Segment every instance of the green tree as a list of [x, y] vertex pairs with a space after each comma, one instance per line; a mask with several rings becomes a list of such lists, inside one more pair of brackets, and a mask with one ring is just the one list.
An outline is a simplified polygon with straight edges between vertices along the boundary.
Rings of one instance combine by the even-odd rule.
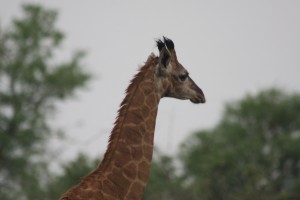
[[150, 174], [143, 198], [143, 200], [158, 200], [156, 199], [165, 200], [174, 200], [191, 199], [191, 196], [188, 190], [183, 187], [184, 183], [184, 179], [179, 175], [179, 171], [175, 164], [175, 159], [169, 156], [164, 155], [156, 151], [155, 157], [152, 162]]
[[56, 28], [55, 23], [57, 16], [57, 11], [46, 9], [39, 5], [28, 4], [23, 6], [23, 17], [13, 20], [12, 25], [4, 29], [0, 29], [0, 199], [44, 199], [41, 192], [45, 182], [43, 175], [47, 174], [46, 167], [46, 163], [41, 161], [39, 156], [45, 153], [44, 145], [55, 131], [48, 124], [47, 119], [53, 112], [56, 102], [72, 97], [76, 89], [84, 86], [90, 78], [89, 74], [82, 69], [81, 62], [83, 55], [82, 51], [75, 53], [70, 60], [59, 62], [55, 62], [54, 56], [61, 44], [64, 37], [63, 33]]
[[53, 175], [49, 181], [46, 188], [46, 193], [43, 195], [45, 195], [43, 199], [46, 200], [59, 199], [60, 196], [70, 188], [74, 186], [80, 182], [81, 178], [82, 178], [96, 168], [100, 161], [97, 159], [91, 160], [87, 155], [83, 154], [79, 154], [74, 160], [69, 162], [65, 164], [63, 164], [63, 170], [62, 174], [58, 175]]
[[183, 144], [181, 157], [184, 167], [184, 171], [186, 180], [190, 180], [189, 187], [192, 188], [193, 199], [209, 200], [213, 199], [224, 200], [252, 199], [263, 200], [277, 200], [300, 199], [300, 95], [296, 94], [289, 94], [277, 89], [271, 89], [261, 92], [254, 96], [249, 96], [236, 103], [229, 104], [226, 108], [221, 121], [216, 127], [211, 130], [197, 132], [193, 135]]

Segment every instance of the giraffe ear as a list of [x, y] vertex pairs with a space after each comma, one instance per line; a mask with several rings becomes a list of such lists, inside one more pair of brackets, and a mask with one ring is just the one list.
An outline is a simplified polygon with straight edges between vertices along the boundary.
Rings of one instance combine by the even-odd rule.
[[171, 58], [170, 54], [166, 48], [167, 47], [163, 47], [160, 52], [159, 61], [159, 65], [165, 68], [167, 67], [169, 63]]

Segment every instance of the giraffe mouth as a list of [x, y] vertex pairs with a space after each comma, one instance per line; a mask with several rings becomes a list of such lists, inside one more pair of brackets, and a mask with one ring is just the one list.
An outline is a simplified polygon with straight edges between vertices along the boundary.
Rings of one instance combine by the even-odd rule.
[[190, 99], [191, 102], [197, 104], [201, 103], [205, 103], [206, 101], [205, 96], [203, 95], [198, 95], [197, 97], [193, 98]]

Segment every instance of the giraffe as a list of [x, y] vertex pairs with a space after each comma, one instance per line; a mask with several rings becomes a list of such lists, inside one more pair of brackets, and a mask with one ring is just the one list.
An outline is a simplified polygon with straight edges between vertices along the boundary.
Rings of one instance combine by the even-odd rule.
[[157, 112], [160, 99], [164, 97], [170, 97], [184, 100], [187, 99], [196, 104], [205, 103], [205, 97], [202, 91], [194, 82], [190, 77], [188, 71], [178, 62], [173, 41], [165, 37], [156, 41], [159, 52], [159, 57], [151, 53], [144, 65], [134, 77], [126, 90], [126, 95], [120, 106], [116, 120], [110, 136], [109, 143], [103, 159], [96, 169], [82, 179], [80, 183], [67, 191], [59, 200], [141, 200], [149, 174], [153, 150], [153, 146], [154, 132]]

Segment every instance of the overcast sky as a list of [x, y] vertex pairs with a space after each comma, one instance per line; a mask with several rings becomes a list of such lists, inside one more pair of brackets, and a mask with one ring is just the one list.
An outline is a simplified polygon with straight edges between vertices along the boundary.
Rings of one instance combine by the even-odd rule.
[[55, 142], [52, 146], [57, 149], [61, 149], [58, 160], [70, 159], [75, 157], [79, 151], [83, 151], [94, 157], [102, 154], [106, 148], [106, 143], [120, 103], [124, 96], [124, 92], [129, 82], [138, 69], [152, 52], [158, 54], [154, 40], [164, 35], [170, 38], [174, 41], [178, 59], [189, 71], [191, 76], [204, 92], [208, 103], [200, 105], [195, 105], [190, 102], [171, 99], [163, 99], [160, 103], [155, 136], [155, 145], [162, 151], [169, 154], [177, 152], [180, 144], [186, 137], [194, 131], [213, 127], [220, 119], [225, 103], [237, 100], [249, 93], [255, 93], [259, 90], [275, 86], [292, 91], [300, 92], [300, 0], [263, 0], [210, 1], [154, 0], [150, 1], [134, 0], [108, 0], [104, 1], [96, 0], [82, 1], [60, 0], [27, 1], [17, 0], [12, 1], [0, 0], [0, 19], [3, 26], [7, 25], [14, 16], [21, 16], [21, 3], [26, 2], [39, 2], [48, 7], [59, 10], [58, 27], [67, 35], [59, 59], [67, 59], [75, 49], [84, 49], [88, 53], [84, 61], [84, 67], [94, 75], [94, 79], [90, 83], [87, 88], [77, 94], [77, 98], [60, 104], [53, 125], [65, 131], [69, 139], [61, 142]]

